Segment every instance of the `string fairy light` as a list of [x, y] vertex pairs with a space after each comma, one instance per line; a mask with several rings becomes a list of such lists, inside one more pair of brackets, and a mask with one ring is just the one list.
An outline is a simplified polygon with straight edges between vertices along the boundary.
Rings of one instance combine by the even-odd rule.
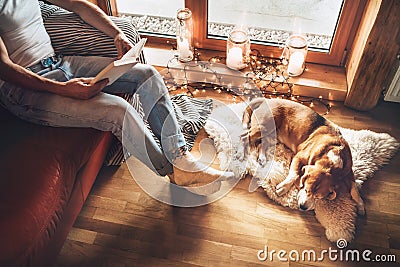
[[[227, 57], [217, 56], [212, 57], [205, 61], [200, 60], [200, 53], [195, 49], [193, 61], [179, 69], [183, 74], [181, 79], [176, 79], [173, 74], [174, 67], [169, 66], [178, 59], [175, 57], [168, 62], [164, 76], [164, 80], [167, 88], [170, 92], [179, 90], [185, 92], [188, 96], [195, 97], [202, 93], [209, 91], [220, 93], [226, 92], [232, 95], [232, 100], [236, 102], [238, 96], [250, 100], [256, 97], [275, 98], [287, 99], [301, 103], [313, 108], [317, 105], [321, 105], [324, 109], [323, 115], [328, 114], [331, 110], [331, 104], [325, 102], [322, 96], [317, 97], [313, 97], [298, 95], [293, 93], [294, 84], [289, 81], [290, 76], [285, 73], [286, 68], [283, 59], [264, 56], [257, 50], [252, 49], [247, 61], [249, 71], [244, 73], [244, 81], [240, 86], [229, 84], [225, 84], [221, 81], [224, 74], [219, 73], [213, 66], [217, 63], [224, 63]], [[192, 82], [188, 77], [189, 68], [199, 68], [200, 71], [210, 73], [213, 77], [213, 82], [201, 81]], [[255, 84], [258, 90], [253, 89]]]

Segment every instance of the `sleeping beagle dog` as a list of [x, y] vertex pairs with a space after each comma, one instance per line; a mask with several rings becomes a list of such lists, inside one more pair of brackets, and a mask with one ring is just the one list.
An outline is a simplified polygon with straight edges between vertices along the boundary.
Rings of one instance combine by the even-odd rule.
[[278, 195], [283, 195], [290, 189], [293, 184], [299, 189], [298, 198], [298, 205], [301, 210], [313, 210], [316, 199], [323, 199], [334, 200], [338, 195], [348, 192], [357, 205], [359, 214], [364, 214], [365, 210], [363, 201], [356, 186], [352, 168], [352, 158], [350, 149], [348, 144], [342, 136], [338, 127], [311, 109], [299, 103], [290, 100], [257, 98], [249, 103], [243, 115], [243, 126], [245, 130], [241, 137], [245, 147], [248, 151], [256, 151], [260, 165], [266, 162], [265, 152], [271, 144], [270, 140], [276, 133], [276, 139], [292, 150], [294, 154], [287, 178], [275, 187]]

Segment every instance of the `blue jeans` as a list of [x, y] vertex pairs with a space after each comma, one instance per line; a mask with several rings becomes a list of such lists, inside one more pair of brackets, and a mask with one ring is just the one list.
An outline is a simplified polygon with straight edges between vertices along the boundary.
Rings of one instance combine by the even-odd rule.
[[[159, 73], [150, 65], [138, 64], [112, 84], [104, 88], [103, 92], [88, 100], [79, 100], [50, 93], [29, 90], [6, 83], [0, 88], [0, 103], [11, 112], [21, 118], [39, 124], [60, 127], [89, 127], [104, 131], [111, 131], [122, 143], [126, 151], [137, 158], [158, 174], [165, 175], [174, 171], [171, 162], [178, 156], [185, 144], [184, 138], [179, 128], [169, 96], [163, 80]], [[50, 69], [39, 71], [39, 75], [53, 80], [64, 81], [77, 77], [93, 77], [112, 61], [112, 58], [96, 57], [66, 56]], [[127, 101], [113, 94], [132, 93], [138, 94], [145, 116], [153, 132], [161, 142], [161, 149], [157, 144], [140, 115]]]

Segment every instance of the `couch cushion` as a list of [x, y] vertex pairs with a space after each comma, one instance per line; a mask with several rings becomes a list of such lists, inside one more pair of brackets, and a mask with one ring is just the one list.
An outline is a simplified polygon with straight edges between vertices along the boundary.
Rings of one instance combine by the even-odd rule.
[[76, 173], [81, 169], [92, 153], [104, 133], [92, 129], [80, 128], [58, 128], [41, 126], [22, 121], [0, 108], [0, 123], [3, 127], [0, 136], [0, 265], [10, 263], [9, 260], [23, 259], [28, 255], [32, 256], [37, 251], [50, 239], [55, 230], [70, 196], [75, 181]]

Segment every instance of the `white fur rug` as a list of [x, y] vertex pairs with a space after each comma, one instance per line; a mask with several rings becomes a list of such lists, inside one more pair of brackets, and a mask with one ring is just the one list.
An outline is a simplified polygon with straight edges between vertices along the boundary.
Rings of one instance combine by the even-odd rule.
[[[249, 173], [253, 178], [248, 191], [254, 191], [260, 186], [264, 189], [268, 197], [281, 205], [297, 210], [297, 189], [293, 187], [285, 196], [278, 197], [275, 192], [275, 186], [286, 177], [293, 153], [282, 144], [277, 144], [274, 155], [265, 166], [260, 166], [256, 160], [255, 155], [245, 155], [242, 143], [239, 136], [243, 130], [241, 120], [246, 104], [244, 103], [224, 105], [215, 102], [216, 106], [205, 125], [205, 130], [214, 141], [221, 167], [234, 172], [238, 176], [242, 178]], [[389, 161], [394, 155], [399, 147], [397, 140], [386, 133], [377, 133], [367, 130], [354, 130], [341, 128], [341, 132], [350, 145], [353, 159], [353, 169], [357, 183], [361, 187], [364, 181], [373, 176], [376, 170]], [[317, 219], [325, 227], [328, 240], [334, 242], [341, 238], [350, 241], [354, 238], [356, 211], [356, 206], [349, 196], [343, 196], [333, 201], [321, 201], [316, 204], [315, 211]]]

